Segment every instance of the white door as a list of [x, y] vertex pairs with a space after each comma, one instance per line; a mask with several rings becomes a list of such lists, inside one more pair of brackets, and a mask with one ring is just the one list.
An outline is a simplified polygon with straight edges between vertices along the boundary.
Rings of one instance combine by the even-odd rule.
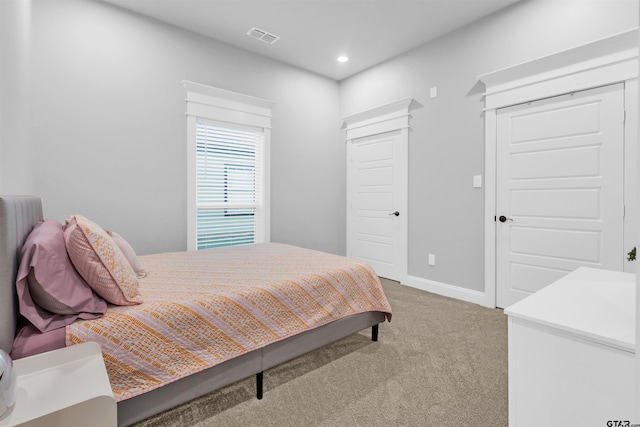
[[497, 306], [507, 307], [579, 267], [584, 266], [622, 271], [624, 262], [623, 233], [623, 178], [624, 88], [622, 83], [497, 110], [497, 117], [496, 242]]
[[406, 269], [406, 243], [407, 211], [406, 207], [407, 155], [407, 130], [398, 130], [377, 135], [354, 139], [348, 145], [348, 216], [347, 220], [348, 244], [348, 255], [368, 262], [375, 270], [378, 275], [392, 280], [403, 281]]

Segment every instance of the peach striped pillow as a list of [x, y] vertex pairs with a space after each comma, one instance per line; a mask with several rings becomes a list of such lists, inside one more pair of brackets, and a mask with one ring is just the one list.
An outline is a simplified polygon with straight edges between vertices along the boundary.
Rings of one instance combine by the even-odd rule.
[[100, 226], [80, 215], [71, 215], [66, 221], [64, 234], [66, 247], [71, 261], [80, 274], [94, 291], [108, 302], [118, 305], [134, 305], [142, 302], [139, 292], [137, 276], [125, 256], [112, 239]]

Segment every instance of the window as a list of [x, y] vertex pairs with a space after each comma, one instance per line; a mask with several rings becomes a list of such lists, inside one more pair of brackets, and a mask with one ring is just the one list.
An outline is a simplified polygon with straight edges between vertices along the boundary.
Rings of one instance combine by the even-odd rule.
[[265, 242], [269, 241], [268, 169], [271, 102], [190, 82], [183, 82], [187, 90], [188, 162], [188, 249], [206, 249], [225, 246]]

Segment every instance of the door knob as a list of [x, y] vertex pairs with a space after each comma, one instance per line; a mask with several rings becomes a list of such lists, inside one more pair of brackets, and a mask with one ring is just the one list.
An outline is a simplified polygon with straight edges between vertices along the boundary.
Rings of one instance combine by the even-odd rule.
[[396, 216], [396, 217], [400, 215], [398, 211], [393, 212], [388, 214], [390, 216]]
[[508, 218], [503, 215], [502, 215], [498, 218], [500, 222], [506, 222], [507, 220], [510, 221], [515, 221], [511, 218]]

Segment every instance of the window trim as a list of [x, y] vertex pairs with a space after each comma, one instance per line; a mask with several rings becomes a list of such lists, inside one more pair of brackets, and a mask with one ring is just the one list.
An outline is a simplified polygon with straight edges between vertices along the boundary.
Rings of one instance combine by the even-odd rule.
[[256, 214], [257, 219], [256, 223], [255, 238], [256, 243], [265, 243], [270, 241], [270, 158], [272, 109], [274, 102], [259, 98], [201, 84], [185, 80], [182, 83], [187, 93], [186, 101], [187, 135], [187, 250], [197, 250], [196, 167], [196, 124], [199, 119], [215, 121], [235, 125], [261, 128], [263, 132], [263, 143], [261, 175], [257, 182], [263, 187], [260, 192], [261, 198]]

